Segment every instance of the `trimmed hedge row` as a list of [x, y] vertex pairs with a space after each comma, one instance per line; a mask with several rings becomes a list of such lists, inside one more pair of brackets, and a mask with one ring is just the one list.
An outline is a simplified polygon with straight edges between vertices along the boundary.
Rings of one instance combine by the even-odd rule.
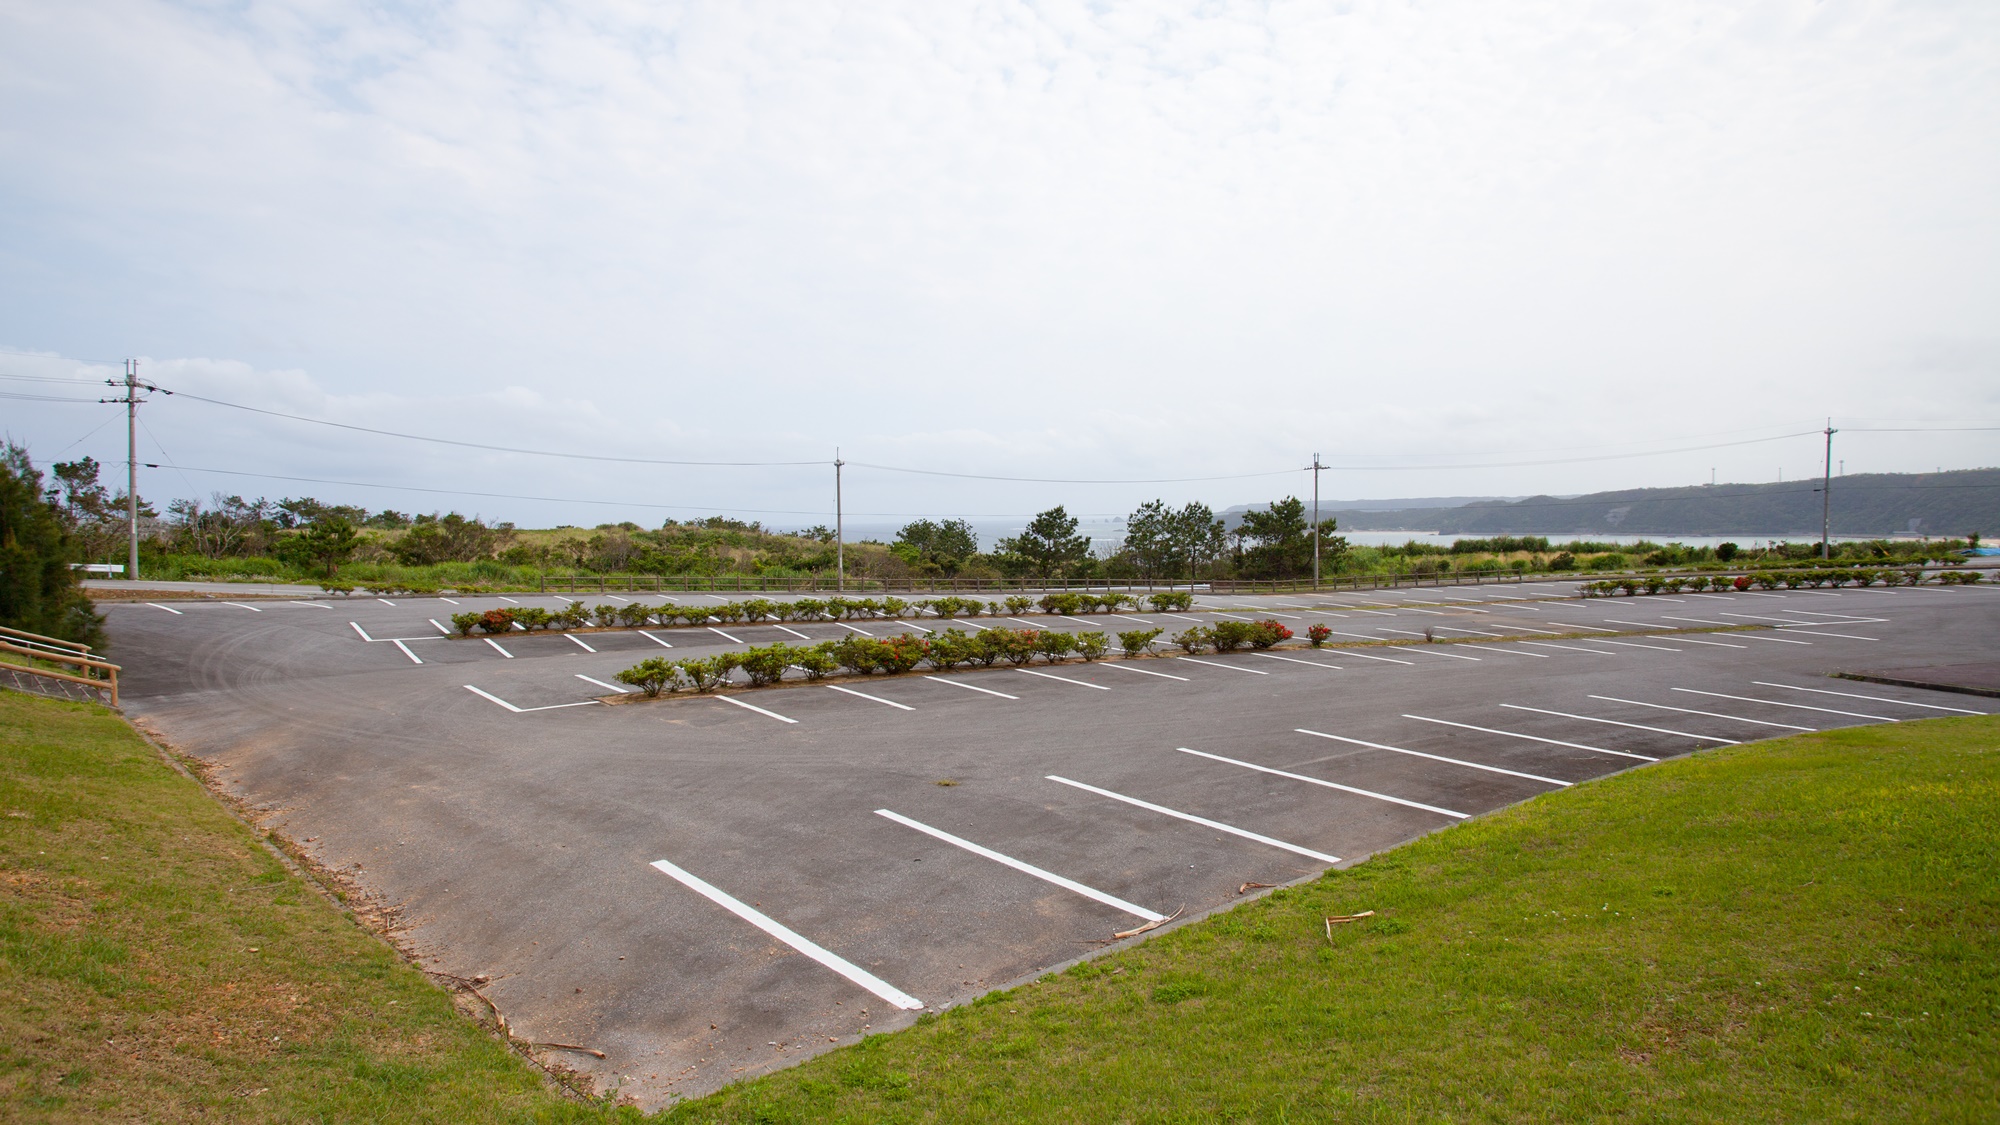
[[[1019, 615], [1037, 607], [1049, 614], [1115, 613], [1119, 608], [1138, 608], [1143, 600], [1135, 595], [1063, 593], [1046, 595], [1038, 599], [1018, 594], [996, 602], [958, 596], [910, 601], [892, 597], [857, 599], [839, 597], [783, 601], [755, 598], [715, 605], [648, 605], [636, 602], [588, 607], [578, 600], [559, 611], [523, 607], [454, 614], [450, 619], [462, 637], [478, 631], [490, 633], [557, 628], [643, 626], [655, 621], [663, 626], [737, 622], [884, 619], [926, 616], [946, 620], [962, 617]], [[1191, 608], [1193, 595], [1182, 592], [1161, 592], [1142, 599], [1157, 611]]]
[[[1817, 568], [1779, 571], [1768, 571], [1738, 576], [1652, 576], [1601, 581], [1584, 584], [1578, 588], [1584, 597], [1669, 593], [1709, 589], [1770, 590], [1782, 586], [1788, 589], [1825, 586], [1916, 585], [1926, 579], [1919, 568], [1864, 569], [1860, 568]], [[1943, 571], [1934, 576], [1938, 584], [1975, 584], [1983, 578], [1979, 571]]]

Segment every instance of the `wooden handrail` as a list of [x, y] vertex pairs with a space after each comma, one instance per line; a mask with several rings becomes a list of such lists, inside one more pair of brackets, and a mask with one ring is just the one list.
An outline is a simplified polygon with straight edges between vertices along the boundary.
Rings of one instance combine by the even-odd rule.
[[92, 651], [90, 646], [81, 643], [33, 633], [4, 626], [0, 626], [0, 633], [64, 647], [86, 653]]
[[101, 689], [108, 689], [110, 706], [119, 706], [118, 665], [72, 657], [68, 658], [53, 654], [0, 642], [0, 651], [6, 651], [46, 660], [61, 660], [66, 662], [109, 672], [108, 678], [94, 678], [49, 670], [28, 665], [0, 664], [0, 668], [41, 677], [77, 683]]
[[16, 645], [0, 640], [0, 651], [11, 652], [45, 660], [115, 672], [122, 671], [121, 666], [93, 659], [57, 652], [50, 652]]

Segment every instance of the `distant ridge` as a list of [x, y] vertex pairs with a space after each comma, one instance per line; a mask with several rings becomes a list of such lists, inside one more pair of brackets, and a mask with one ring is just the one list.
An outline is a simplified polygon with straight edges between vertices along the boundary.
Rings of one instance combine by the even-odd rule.
[[[1449, 534], [1784, 535], [1818, 535], [1821, 525], [1820, 480], [1623, 490], [1568, 497], [1536, 496], [1519, 499], [1483, 499], [1444, 508], [1415, 504], [1388, 510], [1349, 507], [1330, 512], [1343, 530], [1436, 532]], [[2000, 534], [2000, 469], [1988, 468], [1925, 474], [1857, 474], [1833, 478], [1831, 532], [1845, 536], [1925, 535], [1933, 537]]]

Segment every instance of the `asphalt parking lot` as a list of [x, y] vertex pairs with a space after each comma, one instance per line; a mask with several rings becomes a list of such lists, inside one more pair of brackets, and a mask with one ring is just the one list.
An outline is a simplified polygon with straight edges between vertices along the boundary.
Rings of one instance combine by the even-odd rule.
[[[2000, 592], [1982, 587], [1809, 590], [1573, 600], [1565, 583], [1315, 596], [1203, 597], [1186, 618], [1277, 617], [1300, 635], [1316, 621], [1337, 631], [1332, 641], [1456, 639], [1465, 643], [1279, 651], [908, 675], [608, 706], [618, 671], [645, 657], [941, 626], [939, 622], [768, 623], [462, 639], [443, 637], [450, 613], [509, 604], [561, 606], [555, 596], [117, 604], [107, 608], [128, 711], [215, 769], [270, 825], [397, 908], [408, 944], [436, 971], [493, 978], [487, 991], [523, 1039], [587, 1045], [609, 1056], [572, 1060], [650, 1103], [701, 1092], [1098, 951], [1117, 932], [1229, 906], [1244, 883], [1282, 884], [1547, 791], [1700, 749], [1807, 730], [1992, 710], [1983, 698], [1828, 678], [1837, 669], [1947, 663], [1990, 651]], [[1175, 614], [956, 621], [955, 625], [1081, 629], [1184, 628]]]

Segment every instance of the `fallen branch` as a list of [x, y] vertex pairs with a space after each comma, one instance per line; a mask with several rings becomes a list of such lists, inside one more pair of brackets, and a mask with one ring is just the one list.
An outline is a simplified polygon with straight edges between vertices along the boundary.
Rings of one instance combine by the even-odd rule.
[[1125, 931], [1117, 932], [1113, 935], [1115, 939], [1123, 939], [1139, 935], [1164, 925], [1178, 918], [1185, 911], [1185, 903], [1170, 916], [1152, 921], [1140, 927]]
[[1257, 882], [1243, 882], [1236, 893], [1240, 895], [1251, 889], [1265, 889], [1277, 887], [1277, 884], [1273, 884]]
[[1357, 914], [1341, 916], [1332, 916], [1324, 918], [1327, 939], [1331, 945], [1331, 925], [1349, 923], [1374, 916], [1376, 912], [1371, 909]]
[[556, 1042], [541, 1042], [531, 1044], [532, 1046], [553, 1048], [584, 1053], [603, 1060], [607, 1057], [604, 1052], [583, 1046]]

